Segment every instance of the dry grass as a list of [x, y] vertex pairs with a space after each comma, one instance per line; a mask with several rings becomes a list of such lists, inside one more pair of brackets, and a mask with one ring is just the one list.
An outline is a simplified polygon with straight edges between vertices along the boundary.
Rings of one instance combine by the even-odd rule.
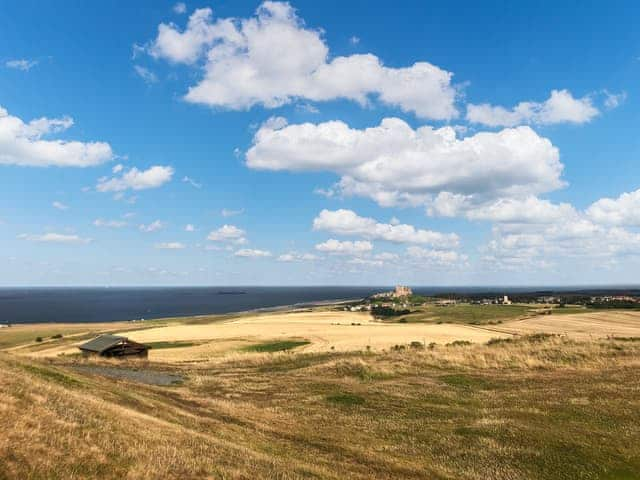
[[[460, 325], [382, 325], [362, 315], [324, 311], [223, 318], [202, 318], [129, 333], [133, 338], [160, 341], [196, 341], [204, 344], [154, 350], [150, 360], [110, 361], [64, 356], [42, 357], [49, 352], [73, 351], [74, 335], [86, 335], [87, 326], [50, 327], [46, 332], [63, 333], [65, 337], [38, 345], [20, 329], [0, 339], [10, 350], [0, 355], [0, 479], [47, 478], [234, 478], [323, 479], [420, 478], [481, 480], [594, 479], [640, 479], [640, 340], [637, 328], [638, 316], [608, 312], [594, 316], [562, 315], [572, 329], [570, 335], [520, 335], [536, 328], [556, 333], [560, 325], [554, 315], [485, 328]], [[185, 378], [181, 385], [155, 386], [100, 376], [98, 368], [78, 370], [77, 365], [169, 372]], [[325, 346], [301, 345], [293, 350], [254, 353], [248, 346], [297, 337]], [[394, 328], [450, 328], [432, 346], [429, 339], [406, 329], [401, 336], [393, 336]], [[390, 336], [380, 348], [364, 349], [369, 340], [362, 332], [378, 328]], [[474, 344], [454, 343], [466, 331], [482, 332]], [[332, 350], [327, 346], [341, 338], [330, 335], [345, 335], [343, 347]], [[605, 338], [609, 332], [625, 333], [620, 338]]]
[[483, 345], [408, 348], [380, 353], [310, 352], [304, 353], [238, 353], [191, 365], [171, 365], [140, 361], [122, 362], [93, 360], [89, 363], [140, 369], [170, 369], [186, 376], [183, 386], [158, 387], [78, 373], [73, 367], [84, 360], [61, 358], [44, 362], [0, 353], [0, 416], [4, 424], [0, 440], [0, 478], [320, 478], [563, 479], [631, 479], [640, 476], [640, 425], [636, 422], [640, 411], [640, 342], [610, 339], [581, 341], [560, 337], [535, 336]]

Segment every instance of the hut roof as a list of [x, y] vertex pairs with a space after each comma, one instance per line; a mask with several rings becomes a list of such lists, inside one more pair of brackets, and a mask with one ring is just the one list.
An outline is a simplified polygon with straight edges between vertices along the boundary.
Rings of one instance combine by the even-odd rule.
[[78, 347], [82, 350], [94, 352], [101, 353], [114, 346], [127, 341], [127, 337], [112, 335], [104, 334], [106, 335], [101, 335], [92, 340], [81, 345]]

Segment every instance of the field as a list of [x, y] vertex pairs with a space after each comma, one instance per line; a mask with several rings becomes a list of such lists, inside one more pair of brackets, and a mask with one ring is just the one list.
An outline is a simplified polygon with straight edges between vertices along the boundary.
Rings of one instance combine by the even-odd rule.
[[412, 308], [412, 313], [397, 318], [396, 321], [439, 323], [451, 323], [482, 324], [495, 323], [516, 318], [527, 315], [531, 313], [535, 313], [538, 309], [525, 305], [483, 305], [458, 304], [447, 306], [426, 305], [415, 308]]
[[543, 479], [595, 479], [626, 480], [640, 477], [640, 312], [611, 312], [535, 316], [482, 325], [422, 323], [390, 324], [374, 321], [365, 314], [324, 310], [320, 311], [165, 321], [147, 325], [111, 324], [106, 327], [140, 341], [155, 342], [149, 361], [84, 360], [74, 355], [77, 340], [95, 332], [95, 326], [30, 326], [30, 338], [21, 326], [0, 331], [0, 416], [3, 426], [0, 436], [0, 479], [9, 478], [324, 478]]

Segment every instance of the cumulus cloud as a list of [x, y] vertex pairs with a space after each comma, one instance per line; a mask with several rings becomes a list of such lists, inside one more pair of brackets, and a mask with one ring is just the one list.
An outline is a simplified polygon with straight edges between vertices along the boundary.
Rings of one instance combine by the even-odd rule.
[[[569, 123], [580, 124], [589, 122], [601, 112], [593, 105], [592, 97], [587, 96], [577, 99], [567, 90], [563, 90], [552, 90], [549, 98], [543, 102], [521, 102], [511, 109], [487, 104], [468, 104], [466, 118], [469, 122], [482, 124], [492, 127], [511, 127], [526, 124], [534, 124], [545, 125], [561, 123]], [[616, 99], [612, 97], [609, 103], [614, 103]]]
[[470, 220], [487, 221], [498, 223], [515, 223], [546, 224], [576, 217], [578, 213], [572, 205], [565, 203], [555, 204], [549, 201], [533, 196], [529, 196], [522, 198], [503, 198], [481, 204], [475, 204], [467, 197], [461, 195], [439, 194], [431, 203], [427, 211], [428, 215], [450, 217], [463, 216]]
[[611, 225], [617, 225], [640, 226], [640, 189], [635, 191], [622, 193], [618, 198], [603, 198], [593, 203], [587, 210], [587, 214], [594, 222]]
[[98, 165], [111, 160], [114, 156], [110, 144], [102, 142], [87, 142], [46, 139], [44, 137], [69, 129], [73, 124], [73, 119], [66, 117], [52, 119], [44, 117], [26, 123], [19, 118], [9, 114], [7, 110], [0, 106], [0, 164], [39, 167], [55, 166], [60, 167], [85, 167]]
[[327, 231], [336, 235], [351, 236], [358, 236], [373, 240], [383, 240], [396, 243], [403, 243], [426, 244], [439, 247], [451, 247], [458, 245], [459, 239], [456, 234], [446, 234], [429, 230], [419, 229], [407, 224], [388, 224], [380, 223], [373, 219], [359, 216], [351, 210], [341, 209], [334, 211], [323, 209], [313, 222], [313, 230]]
[[226, 224], [216, 230], [210, 232], [207, 239], [211, 241], [222, 242], [228, 242], [238, 244], [243, 244], [247, 242], [245, 235], [245, 231], [233, 225], [228, 225]]
[[20, 239], [43, 243], [73, 244], [87, 244], [91, 242], [91, 238], [84, 238], [77, 235], [53, 233], [47, 233], [43, 234], [22, 234], [17, 237]]
[[4, 63], [6, 67], [23, 71], [28, 71], [39, 63], [37, 60], [19, 59], [15, 59], [13, 60], [9, 60]]
[[178, 14], [182, 14], [186, 13], [187, 9], [186, 4], [183, 2], [177, 2], [173, 7], [173, 9], [174, 13]]
[[571, 215], [546, 224], [507, 223], [493, 226], [493, 239], [482, 249], [483, 259], [487, 264], [499, 269], [519, 271], [526, 267], [537, 268], [550, 268], [560, 264], [573, 261], [586, 262], [601, 266], [618, 261], [622, 256], [637, 255], [640, 244], [640, 234], [615, 226], [608, 225], [600, 219], [596, 220], [588, 209], [587, 213], [574, 211]]
[[318, 259], [318, 256], [310, 253], [301, 253], [291, 251], [293, 252], [288, 252], [278, 256], [277, 260], [281, 262], [296, 262], [313, 261]]
[[93, 225], [97, 227], [114, 228], [122, 228], [128, 225], [126, 221], [118, 220], [106, 220], [101, 218], [97, 218], [99, 219], [94, 220]]
[[69, 208], [68, 205], [58, 201], [54, 201], [52, 204], [52, 206], [56, 209], [61, 210], [63, 211], [68, 209]]
[[272, 254], [268, 251], [256, 249], [241, 249], [234, 252], [234, 255], [240, 257], [251, 258], [270, 257]]
[[196, 9], [190, 17], [184, 30], [173, 24], [159, 24], [157, 37], [148, 47], [149, 54], [173, 63], [194, 64], [204, 57], [204, 77], [198, 84], [191, 87], [185, 97], [190, 102], [225, 108], [241, 110], [257, 105], [274, 108], [298, 99], [310, 101], [325, 101], [337, 99], [349, 99], [364, 105], [373, 99], [425, 118], [448, 120], [458, 115], [455, 105], [457, 91], [451, 82], [453, 74], [423, 60], [402, 68], [386, 67], [378, 57], [370, 53], [330, 58], [329, 49], [319, 29], [307, 28], [288, 2], [264, 1], [257, 10], [255, 16], [243, 19], [224, 18], [214, 19], [211, 8]]
[[140, 231], [149, 233], [150, 232], [154, 232], [159, 230], [165, 227], [165, 223], [159, 220], [156, 220], [149, 224], [143, 224], [139, 225], [139, 229]]
[[183, 243], [177, 242], [162, 242], [164, 243], [159, 243], [155, 244], [155, 248], [158, 249], [177, 250], [186, 248], [186, 247]]
[[459, 140], [453, 127], [434, 128], [426, 125], [415, 130], [399, 118], [385, 118], [379, 126], [359, 130], [351, 128], [342, 121], [331, 121], [318, 124], [307, 123], [273, 128], [273, 122], [263, 125], [255, 134], [252, 146], [246, 154], [246, 165], [252, 169], [302, 171], [330, 171], [342, 176], [336, 187], [342, 194], [364, 196], [372, 199], [382, 206], [427, 205], [434, 195], [444, 192], [454, 195], [461, 195], [477, 203], [499, 198], [532, 195], [557, 189], [565, 185], [561, 178], [563, 166], [560, 162], [558, 150], [548, 139], [541, 137], [528, 126], [507, 129], [497, 132], [482, 132]]
[[447, 265], [454, 264], [460, 261], [466, 261], [467, 257], [455, 251], [437, 250], [427, 249], [416, 246], [411, 246], [407, 248], [408, 256], [419, 261], [439, 265]]
[[188, 232], [194, 232], [195, 230], [195, 229], [194, 225], [191, 224], [187, 224], [185, 227], [185, 231]]
[[125, 172], [121, 175], [110, 178], [106, 177], [99, 179], [96, 190], [100, 192], [122, 192], [126, 190], [140, 190], [157, 188], [170, 181], [174, 173], [174, 169], [169, 166], [153, 166], [146, 170], [140, 170], [134, 167]]
[[315, 246], [316, 250], [330, 254], [343, 255], [349, 255], [356, 256], [368, 253], [373, 250], [373, 245], [368, 241], [339, 241], [335, 239], [330, 239]]

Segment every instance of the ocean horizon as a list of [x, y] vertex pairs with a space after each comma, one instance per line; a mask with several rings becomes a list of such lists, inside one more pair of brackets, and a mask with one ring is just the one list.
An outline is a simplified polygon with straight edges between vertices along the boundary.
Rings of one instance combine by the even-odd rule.
[[[239, 312], [363, 298], [371, 294], [393, 288], [389, 286], [366, 287], [360, 286], [308, 286], [302, 287], [280, 286], [263, 287], [251, 286], [211, 286], [207, 287], [0, 287], [0, 323], [18, 324], [37, 323], [71, 323], [125, 321]], [[415, 293], [429, 295], [449, 293], [456, 294], [484, 293], [497, 295], [529, 292], [560, 291], [616, 291], [638, 287], [622, 286], [597, 287], [593, 286], [556, 287], [544, 286], [516, 287], [486, 286], [444, 287], [412, 286]]]

